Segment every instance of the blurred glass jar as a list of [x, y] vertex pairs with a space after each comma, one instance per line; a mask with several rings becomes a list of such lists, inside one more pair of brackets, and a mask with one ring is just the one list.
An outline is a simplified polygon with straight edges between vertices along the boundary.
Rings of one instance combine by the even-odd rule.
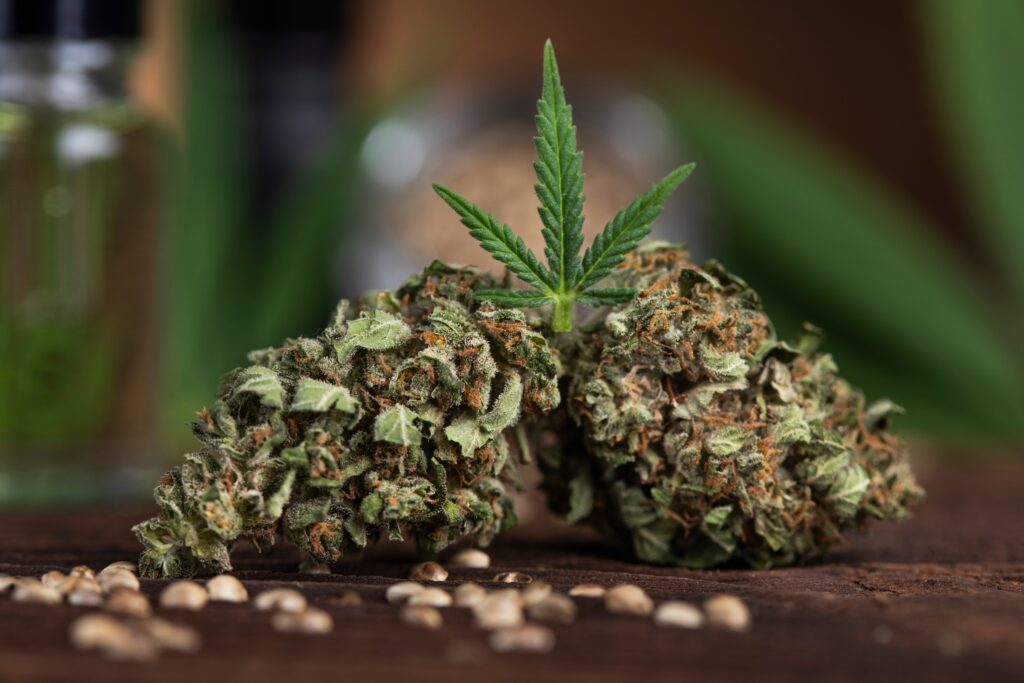
[[[344, 295], [395, 284], [435, 259], [479, 266], [499, 273], [504, 268], [484, 253], [446, 205], [431, 190], [431, 182], [450, 186], [513, 228], [538, 255], [544, 251], [532, 163], [535, 157], [532, 122], [537, 94], [498, 92], [433, 97], [413, 101], [379, 121], [369, 132], [361, 150], [362, 189], [359, 214], [340, 254], [338, 289]], [[648, 97], [631, 90], [612, 87], [571, 97], [580, 150], [584, 150], [585, 247], [616, 213], [668, 171], [687, 160], [661, 106]], [[703, 211], [691, 179], [680, 192], [686, 199], [672, 201], [655, 224], [654, 237], [686, 243], [702, 253], [707, 236], [699, 228]]]
[[154, 445], [156, 375], [154, 307], [157, 277], [156, 149], [145, 117], [127, 96], [126, 78], [139, 29], [139, 6], [135, 0], [0, 0], [0, 245], [0, 502], [63, 500], [116, 493], [119, 481], [101, 475], [139, 461]]

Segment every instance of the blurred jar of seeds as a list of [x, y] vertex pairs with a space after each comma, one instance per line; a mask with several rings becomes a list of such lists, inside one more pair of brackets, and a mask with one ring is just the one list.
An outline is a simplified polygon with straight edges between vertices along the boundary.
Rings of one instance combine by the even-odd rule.
[[127, 96], [126, 79], [139, 30], [138, 0], [0, 0], [0, 225], [0, 503], [99, 495], [97, 472], [121, 465], [119, 458], [131, 456], [133, 464], [151, 448], [156, 388], [153, 304], [157, 271], [155, 148], [146, 118]]

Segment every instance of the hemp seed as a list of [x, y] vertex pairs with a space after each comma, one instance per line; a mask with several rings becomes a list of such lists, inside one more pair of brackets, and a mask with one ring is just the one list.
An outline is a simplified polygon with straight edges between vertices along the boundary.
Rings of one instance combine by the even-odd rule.
[[512, 571], [510, 572], [503, 572], [496, 575], [493, 580], [500, 583], [528, 584], [532, 582], [533, 578], [526, 574], [519, 572]]
[[487, 591], [481, 586], [473, 582], [467, 582], [458, 586], [454, 592], [454, 602], [455, 606], [465, 608], [473, 608], [479, 604], [487, 595]]
[[603, 597], [607, 591], [602, 585], [591, 583], [586, 583], [574, 586], [569, 591], [570, 596], [578, 597], [599, 598]]
[[678, 601], [668, 601], [658, 606], [653, 615], [653, 620], [656, 625], [666, 627], [674, 627], [692, 629], [700, 629], [704, 623], [704, 616], [700, 609], [689, 603]]
[[534, 624], [528, 624], [518, 627], [495, 630], [490, 636], [489, 641], [491, 648], [498, 652], [549, 652], [555, 647], [555, 635], [549, 628]]
[[206, 589], [209, 595], [209, 599], [213, 601], [236, 603], [248, 602], [249, 598], [248, 592], [244, 586], [236, 577], [226, 574], [222, 574], [208, 580], [206, 584]]
[[750, 628], [751, 620], [750, 611], [744, 602], [738, 597], [733, 595], [724, 594], [711, 597], [704, 604], [704, 609], [709, 625], [737, 632], [744, 632]]
[[253, 599], [253, 604], [256, 609], [262, 611], [277, 611], [295, 613], [304, 611], [307, 606], [307, 601], [303, 594], [293, 589], [281, 588], [267, 590], [260, 593]]
[[468, 568], [477, 568], [482, 569], [490, 567], [491, 563], [491, 559], [489, 555], [483, 551], [475, 548], [468, 548], [460, 551], [454, 554], [448, 561], [449, 566]]
[[443, 618], [441, 612], [434, 607], [423, 605], [408, 605], [403, 607], [400, 615], [403, 622], [410, 625], [431, 630], [439, 630], [443, 625]]
[[181, 580], [173, 582], [163, 589], [159, 597], [160, 607], [193, 610], [200, 610], [205, 607], [209, 599], [207, 591], [200, 584], [187, 580]]
[[575, 620], [578, 612], [576, 604], [570, 597], [557, 593], [552, 593], [543, 599], [527, 607], [527, 613], [530, 618], [536, 621], [559, 624], [570, 624]]
[[653, 610], [653, 603], [650, 597], [639, 587], [631, 584], [621, 584], [610, 589], [605, 593], [604, 600], [606, 608], [609, 612], [645, 616], [650, 615]]
[[421, 591], [409, 597], [406, 603], [408, 605], [424, 605], [434, 607], [447, 607], [451, 606], [453, 601], [451, 595], [442, 589], [433, 587], [427, 587]]
[[137, 592], [140, 588], [139, 580], [135, 574], [125, 569], [105, 569], [98, 574], [96, 578], [103, 591], [107, 594], [117, 587], [124, 587]]
[[15, 602], [54, 605], [61, 603], [63, 598], [60, 592], [55, 588], [48, 586], [37, 580], [27, 578], [19, 580], [15, 583], [11, 599]]
[[310, 607], [300, 612], [277, 612], [272, 618], [271, 623], [275, 630], [285, 633], [320, 634], [325, 634], [331, 632], [334, 626], [333, 618], [325, 611], [314, 607]]
[[416, 565], [411, 569], [409, 578], [413, 580], [439, 582], [447, 580], [449, 573], [445, 568], [436, 562], [428, 561]]
[[388, 587], [385, 592], [385, 596], [388, 603], [393, 604], [403, 603], [412, 596], [421, 592], [425, 589], [421, 584], [410, 581], [401, 581]]
[[142, 593], [123, 586], [114, 587], [109, 593], [104, 607], [109, 611], [139, 618], [149, 617], [152, 613], [152, 609], [149, 599]]

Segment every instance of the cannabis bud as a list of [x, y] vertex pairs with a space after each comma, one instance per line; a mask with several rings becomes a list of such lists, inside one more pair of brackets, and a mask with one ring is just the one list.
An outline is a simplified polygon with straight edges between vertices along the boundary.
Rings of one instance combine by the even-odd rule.
[[559, 445], [541, 452], [540, 462], [552, 505], [573, 521], [588, 521], [624, 541], [640, 561], [702, 568], [736, 560], [760, 568], [819, 556], [847, 530], [861, 528], [871, 519], [898, 520], [922, 494], [909, 468], [905, 445], [885, 431], [888, 417], [899, 409], [887, 400], [867, 405], [863, 396], [838, 377], [832, 357], [815, 351], [819, 333], [809, 326], [803, 338], [793, 345], [778, 340], [754, 290], [713, 260], [697, 267], [683, 248], [662, 243], [645, 244], [608, 278], [616, 286], [640, 289], [635, 299], [565, 344], [564, 360], [571, 369], [563, 395], [567, 409], [548, 419], [546, 429], [558, 431]]
[[477, 300], [473, 292], [496, 286], [493, 276], [436, 262], [395, 292], [383, 291], [353, 309], [342, 300], [327, 328], [318, 337], [289, 340], [280, 347], [250, 353], [248, 366], [231, 371], [222, 380], [214, 404], [199, 413], [192, 430], [203, 446], [162, 478], [154, 493], [161, 514], [133, 528], [144, 549], [138, 566], [145, 576], [187, 576], [201, 569], [219, 572], [230, 568], [230, 547], [244, 538], [261, 550], [272, 545], [279, 533], [321, 562], [330, 562], [377, 539], [414, 537], [422, 552], [433, 553], [467, 534], [483, 545], [516, 521], [507, 487], [518, 482], [506, 433], [520, 421], [521, 409], [539, 414], [558, 406], [558, 357], [523, 313]]

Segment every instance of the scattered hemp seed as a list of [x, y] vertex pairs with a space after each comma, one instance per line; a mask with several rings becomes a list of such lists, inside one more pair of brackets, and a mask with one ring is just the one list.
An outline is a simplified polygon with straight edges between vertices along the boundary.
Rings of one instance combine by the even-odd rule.
[[490, 567], [491, 563], [491, 557], [485, 552], [475, 548], [468, 548], [460, 551], [454, 554], [447, 562], [449, 566], [465, 568], [475, 568], [484, 569]]
[[385, 596], [388, 603], [393, 604], [403, 603], [412, 596], [424, 590], [424, 586], [418, 583], [410, 581], [401, 581], [388, 587], [385, 592]]
[[206, 589], [209, 595], [209, 599], [213, 601], [236, 603], [243, 603], [249, 600], [248, 592], [242, 583], [235, 577], [231, 575], [223, 574], [209, 579], [206, 584]]
[[732, 595], [718, 595], [710, 598], [704, 604], [704, 609], [709, 625], [716, 627], [739, 632], [747, 631], [750, 627], [751, 621], [750, 611], [746, 605], [739, 597]]
[[605, 593], [604, 600], [608, 612], [644, 616], [650, 615], [653, 610], [653, 603], [650, 597], [639, 587], [631, 584], [621, 584], [610, 589]]
[[557, 593], [552, 593], [541, 600], [527, 606], [527, 613], [530, 619], [541, 622], [557, 624], [570, 624], [575, 620], [578, 612], [576, 604], [570, 597]]
[[666, 627], [674, 627], [692, 629], [700, 629], [704, 623], [704, 616], [700, 609], [689, 603], [678, 601], [669, 601], [658, 606], [653, 615], [653, 620], [656, 625]]
[[98, 583], [92, 579], [83, 578], [77, 580], [75, 584], [67, 593], [67, 600], [68, 604], [76, 606], [82, 606], [95, 607], [103, 604], [104, 598]]
[[601, 598], [605, 595], [606, 589], [602, 586], [598, 584], [588, 583], [573, 586], [569, 591], [569, 595], [575, 597]]
[[42, 574], [39, 580], [44, 586], [59, 590], [67, 578], [65, 574], [57, 570], [52, 570]]
[[437, 609], [433, 607], [424, 605], [408, 605], [402, 608], [400, 615], [403, 622], [410, 625], [431, 630], [439, 630], [443, 625], [443, 618], [441, 612]]
[[159, 603], [161, 607], [191, 610], [200, 610], [205, 607], [209, 599], [207, 591], [200, 584], [187, 580], [179, 580], [171, 583], [162, 591], [159, 597]]
[[467, 582], [458, 586], [454, 592], [454, 602], [455, 606], [465, 608], [473, 608], [481, 602], [487, 595], [487, 591], [481, 586], [473, 582]]
[[533, 578], [526, 574], [519, 572], [511, 571], [509, 572], [503, 572], [496, 575], [493, 580], [496, 582], [503, 583], [528, 584], [532, 582]]
[[137, 591], [141, 588], [138, 577], [133, 573], [127, 570], [121, 569], [113, 569], [108, 571], [104, 570], [97, 576], [97, 580], [104, 592], [108, 593], [117, 587], [122, 587]]
[[413, 580], [423, 581], [442, 582], [447, 580], [449, 573], [445, 568], [436, 562], [428, 561], [414, 566], [410, 572], [409, 578]]
[[549, 652], [555, 647], [555, 635], [549, 628], [534, 624], [527, 624], [520, 627], [499, 629], [493, 632], [489, 638], [490, 645], [496, 652], [535, 652], [544, 653]]
[[78, 650], [99, 650], [111, 659], [143, 661], [154, 659], [159, 654], [159, 645], [155, 640], [109, 616], [101, 614], [89, 614], [79, 618], [71, 625], [69, 635], [71, 643]]
[[84, 565], [77, 565], [70, 570], [67, 577], [84, 577], [94, 579], [96, 575], [94, 571], [89, 567]]
[[41, 582], [34, 579], [27, 578], [18, 580], [14, 587], [11, 600], [15, 602], [54, 605], [58, 604], [62, 602], [63, 597], [59, 590], [53, 587], [45, 585]]
[[193, 653], [199, 650], [201, 645], [201, 638], [197, 630], [188, 626], [176, 624], [162, 618], [153, 618], [139, 621], [135, 623], [136, 629], [145, 634], [162, 649], [182, 653]]
[[136, 563], [128, 561], [116, 561], [103, 568], [98, 574], [102, 574], [106, 572], [119, 571], [127, 571], [134, 574], [138, 574], [138, 569]]
[[18, 579], [12, 576], [4, 574], [0, 574], [0, 594], [4, 593], [16, 584]]
[[260, 593], [253, 599], [253, 604], [256, 609], [262, 611], [300, 612], [306, 609], [307, 601], [303, 594], [293, 589], [281, 588], [267, 590]]
[[357, 591], [347, 590], [327, 598], [326, 600], [329, 604], [337, 606], [358, 606], [363, 604], [363, 600], [361, 596]]
[[324, 634], [331, 632], [334, 626], [333, 618], [324, 610], [314, 607], [310, 607], [300, 612], [279, 612], [273, 615], [271, 623], [275, 630], [285, 633]]
[[452, 605], [453, 600], [451, 595], [442, 589], [433, 587], [427, 587], [420, 591], [409, 597], [406, 603], [408, 605], [422, 605], [434, 607], [448, 607]]
[[86, 576], [75, 576], [69, 575], [60, 585], [55, 587], [60, 592], [65, 595], [69, 595], [74, 592], [93, 591], [101, 595], [102, 590], [98, 582], [93, 578]]
[[504, 590], [490, 593], [473, 608], [475, 618], [477, 626], [486, 630], [493, 630], [518, 627], [523, 624], [524, 619], [521, 600], [517, 592], [512, 590]]
[[109, 592], [104, 607], [108, 611], [144, 619], [152, 615], [152, 607], [148, 598], [142, 593], [123, 586], [117, 586]]
[[521, 599], [524, 606], [527, 607], [540, 601], [552, 594], [552, 588], [550, 584], [544, 581], [534, 581], [523, 588], [521, 592]]

